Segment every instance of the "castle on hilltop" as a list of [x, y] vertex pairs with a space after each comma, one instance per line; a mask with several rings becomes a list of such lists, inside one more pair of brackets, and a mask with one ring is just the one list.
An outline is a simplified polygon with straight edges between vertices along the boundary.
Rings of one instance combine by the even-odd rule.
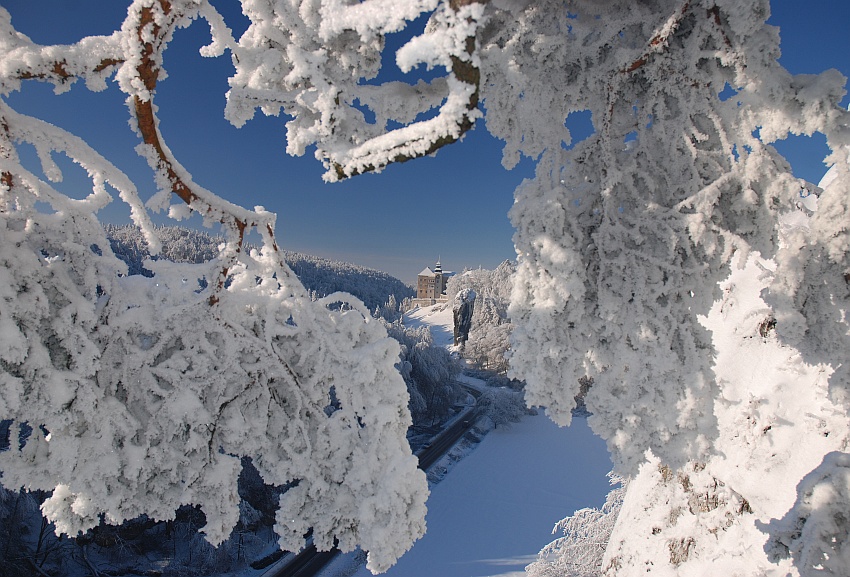
[[442, 270], [440, 261], [438, 258], [433, 272], [428, 266], [418, 274], [416, 298], [412, 304], [420, 306], [428, 306], [442, 302], [447, 302], [448, 298], [445, 292], [448, 279], [455, 273]]

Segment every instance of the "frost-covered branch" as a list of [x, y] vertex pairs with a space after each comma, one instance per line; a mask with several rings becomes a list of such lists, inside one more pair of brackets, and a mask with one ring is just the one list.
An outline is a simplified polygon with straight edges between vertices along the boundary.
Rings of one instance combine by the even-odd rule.
[[[292, 5], [256, 0], [244, 4], [253, 23], [239, 41], [237, 71], [231, 82], [226, 115], [237, 127], [253, 117], [256, 107], [268, 114], [277, 114], [281, 109], [295, 118], [287, 124], [287, 152], [302, 155], [308, 145], [317, 145], [316, 155], [328, 169], [324, 179], [334, 181], [365, 172], [382, 170], [386, 165], [427, 155], [461, 138], [481, 115], [478, 109], [479, 77], [476, 35], [484, 20], [484, 3], [464, 1], [442, 2], [433, 1], [395, 2], [391, 11], [386, 0], [373, 0], [349, 6], [330, 1], [322, 2], [318, 13]], [[445, 68], [449, 73], [439, 86], [446, 91], [439, 95], [440, 109], [433, 119], [415, 120], [416, 116], [435, 107], [433, 98], [402, 98], [398, 81], [379, 85], [364, 83], [378, 74], [384, 34], [401, 30], [407, 21], [433, 10], [426, 32], [410, 40], [397, 54], [397, 65], [405, 73], [420, 65]], [[369, 123], [356, 103], [374, 111], [377, 121]], [[388, 131], [387, 120], [404, 121], [407, 125]]]
[[[160, 133], [153, 100], [163, 60], [163, 53], [176, 27], [185, 23], [199, 13], [197, 2], [171, 2], [167, 0], [134, 3], [124, 24], [125, 38], [131, 42], [130, 52], [136, 56], [134, 68], [125, 65], [119, 78], [121, 86], [128, 92], [134, 118], [145, 147], [140, 150], [156, 173], [161, 192], [150, 204], [154, 207], [161, 203], [168, 204], [164, 194], [167, 190], [180, 198], [190, 209], [201, 213], [205, 219], [217, 220], [226, 226], [230, 234], [229, 258], [223, 261], [213, 293], [209, 298], [210, 305], [219, 302], [218, 294], [223, 288], [229, 272], [236, 262], [241, 251], [247, 229], [256, 227], [265, 229], [268, 235], [272, 234], [273, 218], [271, 214], [248, 211], [216, 196], [193, 183], [189, 174], [174, 158], [164, 141]], [[211, 30], [215, 31], [218, 20], [210, 14], [218, 14], [207, 3], [203, 3], [207, 9], [202, 13], [210, 17]], [[270, 247], [277, 252], [275, 244]]]
[[[0, 9], [4, 53], [0, 54], [0, 83], [5, 95], [27, 80], [44, 80], [66, 90], [78, 76], [97, 90], [113, 72], [127, 99], [142, 142], [138, 149], [155, 171], [160, 191], [144, 205], [127, 177], [78, 138], [44, 122], [18, 114], [0, 101], [0, 360], [0, 419], [12, 419], [12, 434], [25, 440], [0, 453], [3, 485], [51, 492], [41, 509], [59, 531], [74, 536], [102, 522], [117, 523], [145, 514], [154, 519], [171, 519], [182, 504], [201, 505], [206, 516], [205, 535], [214, 545], [226, 538], [238, 519], [237, 479], [243, 455], [251, 458], [267, 483], [293, 486], [281, 497], [277, 530], [282, 547], [298, 551], [309, 528], [319, 548], [368, 549], [371, 569], [385, 571], [423, 532], [427, 486], [404, 435], [411, 422], [405, 383], [396, 369], [400, 347], [357, 299], [341, 293], [313, 302], [283, 259], [273, 235], [274, 215], [261, 209], [245, 210], [198, 186], [166, 146], [159, 129], [154, 96], [162, 75], [165, 50], [174, 30], [200, 16], [208, 20], [213, 40], [202, 52], [207, 55], [239, 50], [220, 16], [206, 0], [134, 0], [122, 28], [111, 36], [86, 39], [73, 46], [37, 47], [15, 31], [5, 10]], [[127, 203], [153, 254], [160, 246], [147, 210], [169, 207], [169, 216], [179, 219], [197, 210], [209, 225], [221, 223], [227, 238], [212, 261], [198, 264], [146, 261], [153, 278], [126, 275], [127, 267], [115, 257], [96, 214], [111, 201], [113, 189]], [[68, 197], [52, 185], [63, 177], [52, 155], [62, 152], [88, 172], [93, 192], [81, 200]], [[36, 149], [41, 172], [19, 161], [18, 147], [30, 144]], [[259, 231], [263, 246], [247, 254], [242, 242], [249, 226]], [[331, 415], [324, 411], [332, 395], [339, 407]]]
[[106, 88], [106, 80], [124, 60], [124, 52], [122, 47], [120, 34], [88, 37], [73, 45], [39, 46], [13, 28], [8, 11], [0, 6], [0, 29], [4, 30], [0, 38], [0, 90], [4, 94], [19, 89], [21, 80], [36, 79], [52, 83], [57, 93], [68, 90], [78, 78], [83, 78], [90, 90], [100, 91]]
[[329, 160], [339, 180], [365, 172], [381, 169], [388, 164], [403, 162], [433, 153], [441, 148], [458, 140], [473, 127], [475, 120], [482, 115], [478, 109], [480, 74], [475, 53], [476, 27], [482, 19], [483, 2], [467, 0], [453, 0], [432, 18], [435, 24], [430, 32], [413, 39], [398, 51], [397, 62], [404, 73], [421, 63], [444, 66], [451, 72], [447, 79], [448, 95], [436, 118], [417, 122], [373, 138], [344, 152], [329, 154]]

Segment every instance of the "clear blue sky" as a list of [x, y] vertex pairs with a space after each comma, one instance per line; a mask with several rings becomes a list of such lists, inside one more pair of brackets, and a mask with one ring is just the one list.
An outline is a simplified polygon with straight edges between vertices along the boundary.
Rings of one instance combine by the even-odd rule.
[[[246, 206], [262, 205], [278, 214], [277, 235], [281, 247], [377, 268], [413, 284], [417, 272], [441, 258], [444, 270], [494, 266], [513, 257], [512, 230], [507, 215], [517, 183], [533, 174], [533, 161], [526, 160], [509, 172], [501, 167], [501, 144], [480, 124], [460, 143], [444, 148], [436, 156], [389, 167], [379, 175], [365, 175], [329, 186], [320, 180], [323, 170], [310, 151], [299, 159], [285, 155], [284, 118], [257, 117], [239, 130], [231, 126], [223, 117], [227, 79], [232, 73], [229, 54], [217, 59], [201, 58], [196, 51], [209, 40], [207, 25], [202, 22], [177, 32], [164, 57], [170, 77], [159, 84], [157, 96], [163, 135], [179, 161], [190, 170], [197, 182], [229, 200]], [[106, 92], [90, 93], [81, 83], [64, 95], [54, 96], [49, 85], [28, 81], [23, 92], [12, 95], [8, 102], [18, 111], [45, 119], [80, 136], [134, 179], [145, 199], [155, 191], [149, 168], [134, 152], [138, 139], [129, 127], [124, 97], [112, 82]], [[773, 0], [771, 23], [782, 27], [782, 62], [792, 73], [816, 73], [833, 67], [850, 77], [850, 0]], [[124, 20], [127, 3], [119, 0], [0, 0], [17, 29], [41, 44], [70, 43], [90, 34], [110, 34]], [[816, 183], [826, 170], [821, 161], [827, 150], [822, 139], [800, 138], [779, 145], [799, 176]], [[236, 0], [213, 0], [238, 36], [247, 24]], [[78, 185], [84, 195], [91, 189], [87, 178], [76, 169], [65, 170], [65, 190]], [[129, 212], [117, 199], [104, 218], [115, 223], [129, 222]]]

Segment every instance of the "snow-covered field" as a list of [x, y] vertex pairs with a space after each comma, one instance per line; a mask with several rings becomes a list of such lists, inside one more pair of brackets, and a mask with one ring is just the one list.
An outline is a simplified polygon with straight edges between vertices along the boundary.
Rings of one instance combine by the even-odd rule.
[[[516, 577], [524, 575], [524, 567], [536, 558], [537, 551], [553, 539], [551, 529], [557, 521], [577, 509], [602, 505], [609, 488], [606, 475], [611, 466], [604, 443], [589, 430], [584, 419], [577, 418], [570, 428], [560, 429], [542, 414], [524, 419], [507, 430], [499, 429], [488, 434], [476, 449], [456, 465], [443, 481], [433, 487], [428, 503], [427, 534], [385, 574], [390, 577]], [[355, 577], [367, 577], [372, 575], [362, 567]]]
[[[603, 441], [592, 434], [584, 419], [576, 418], [570, 428], [558, 427], [541, 413], [527, 418], [509, 428], [491, 431], [478, 447], [461, 460], [441, 482], [433, 487], [428, 503], [427, 534], [385, 574], [389, 577], [518, 577], [524, 575], [524, 567], [535, 559], [538, 551], [555, 537], [550, 533], [556, 522], [582, 507], [601, 507], [610, 488], [607, 477], [611, 464]], [[418, 309], [404, 316], [406, 325], [430, 324], [435, 343], [451, 345], [452, 310], [437, 306]], [[323, 577], [350, 576], [354, 555], [341, 557], [324, 571]], [[354, 577], [367, 577], [371, 575], [364, 567], [353, 573]]]

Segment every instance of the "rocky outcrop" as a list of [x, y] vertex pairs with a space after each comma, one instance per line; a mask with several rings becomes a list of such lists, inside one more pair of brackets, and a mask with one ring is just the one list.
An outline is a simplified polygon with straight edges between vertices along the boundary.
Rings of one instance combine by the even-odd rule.
[[469, 332], [471, 328], [476, 292], [470, 289], [463, 289], [456, 294], [453, 303], [454, 333], [454, 346], [462, 346], [468, 339]]

